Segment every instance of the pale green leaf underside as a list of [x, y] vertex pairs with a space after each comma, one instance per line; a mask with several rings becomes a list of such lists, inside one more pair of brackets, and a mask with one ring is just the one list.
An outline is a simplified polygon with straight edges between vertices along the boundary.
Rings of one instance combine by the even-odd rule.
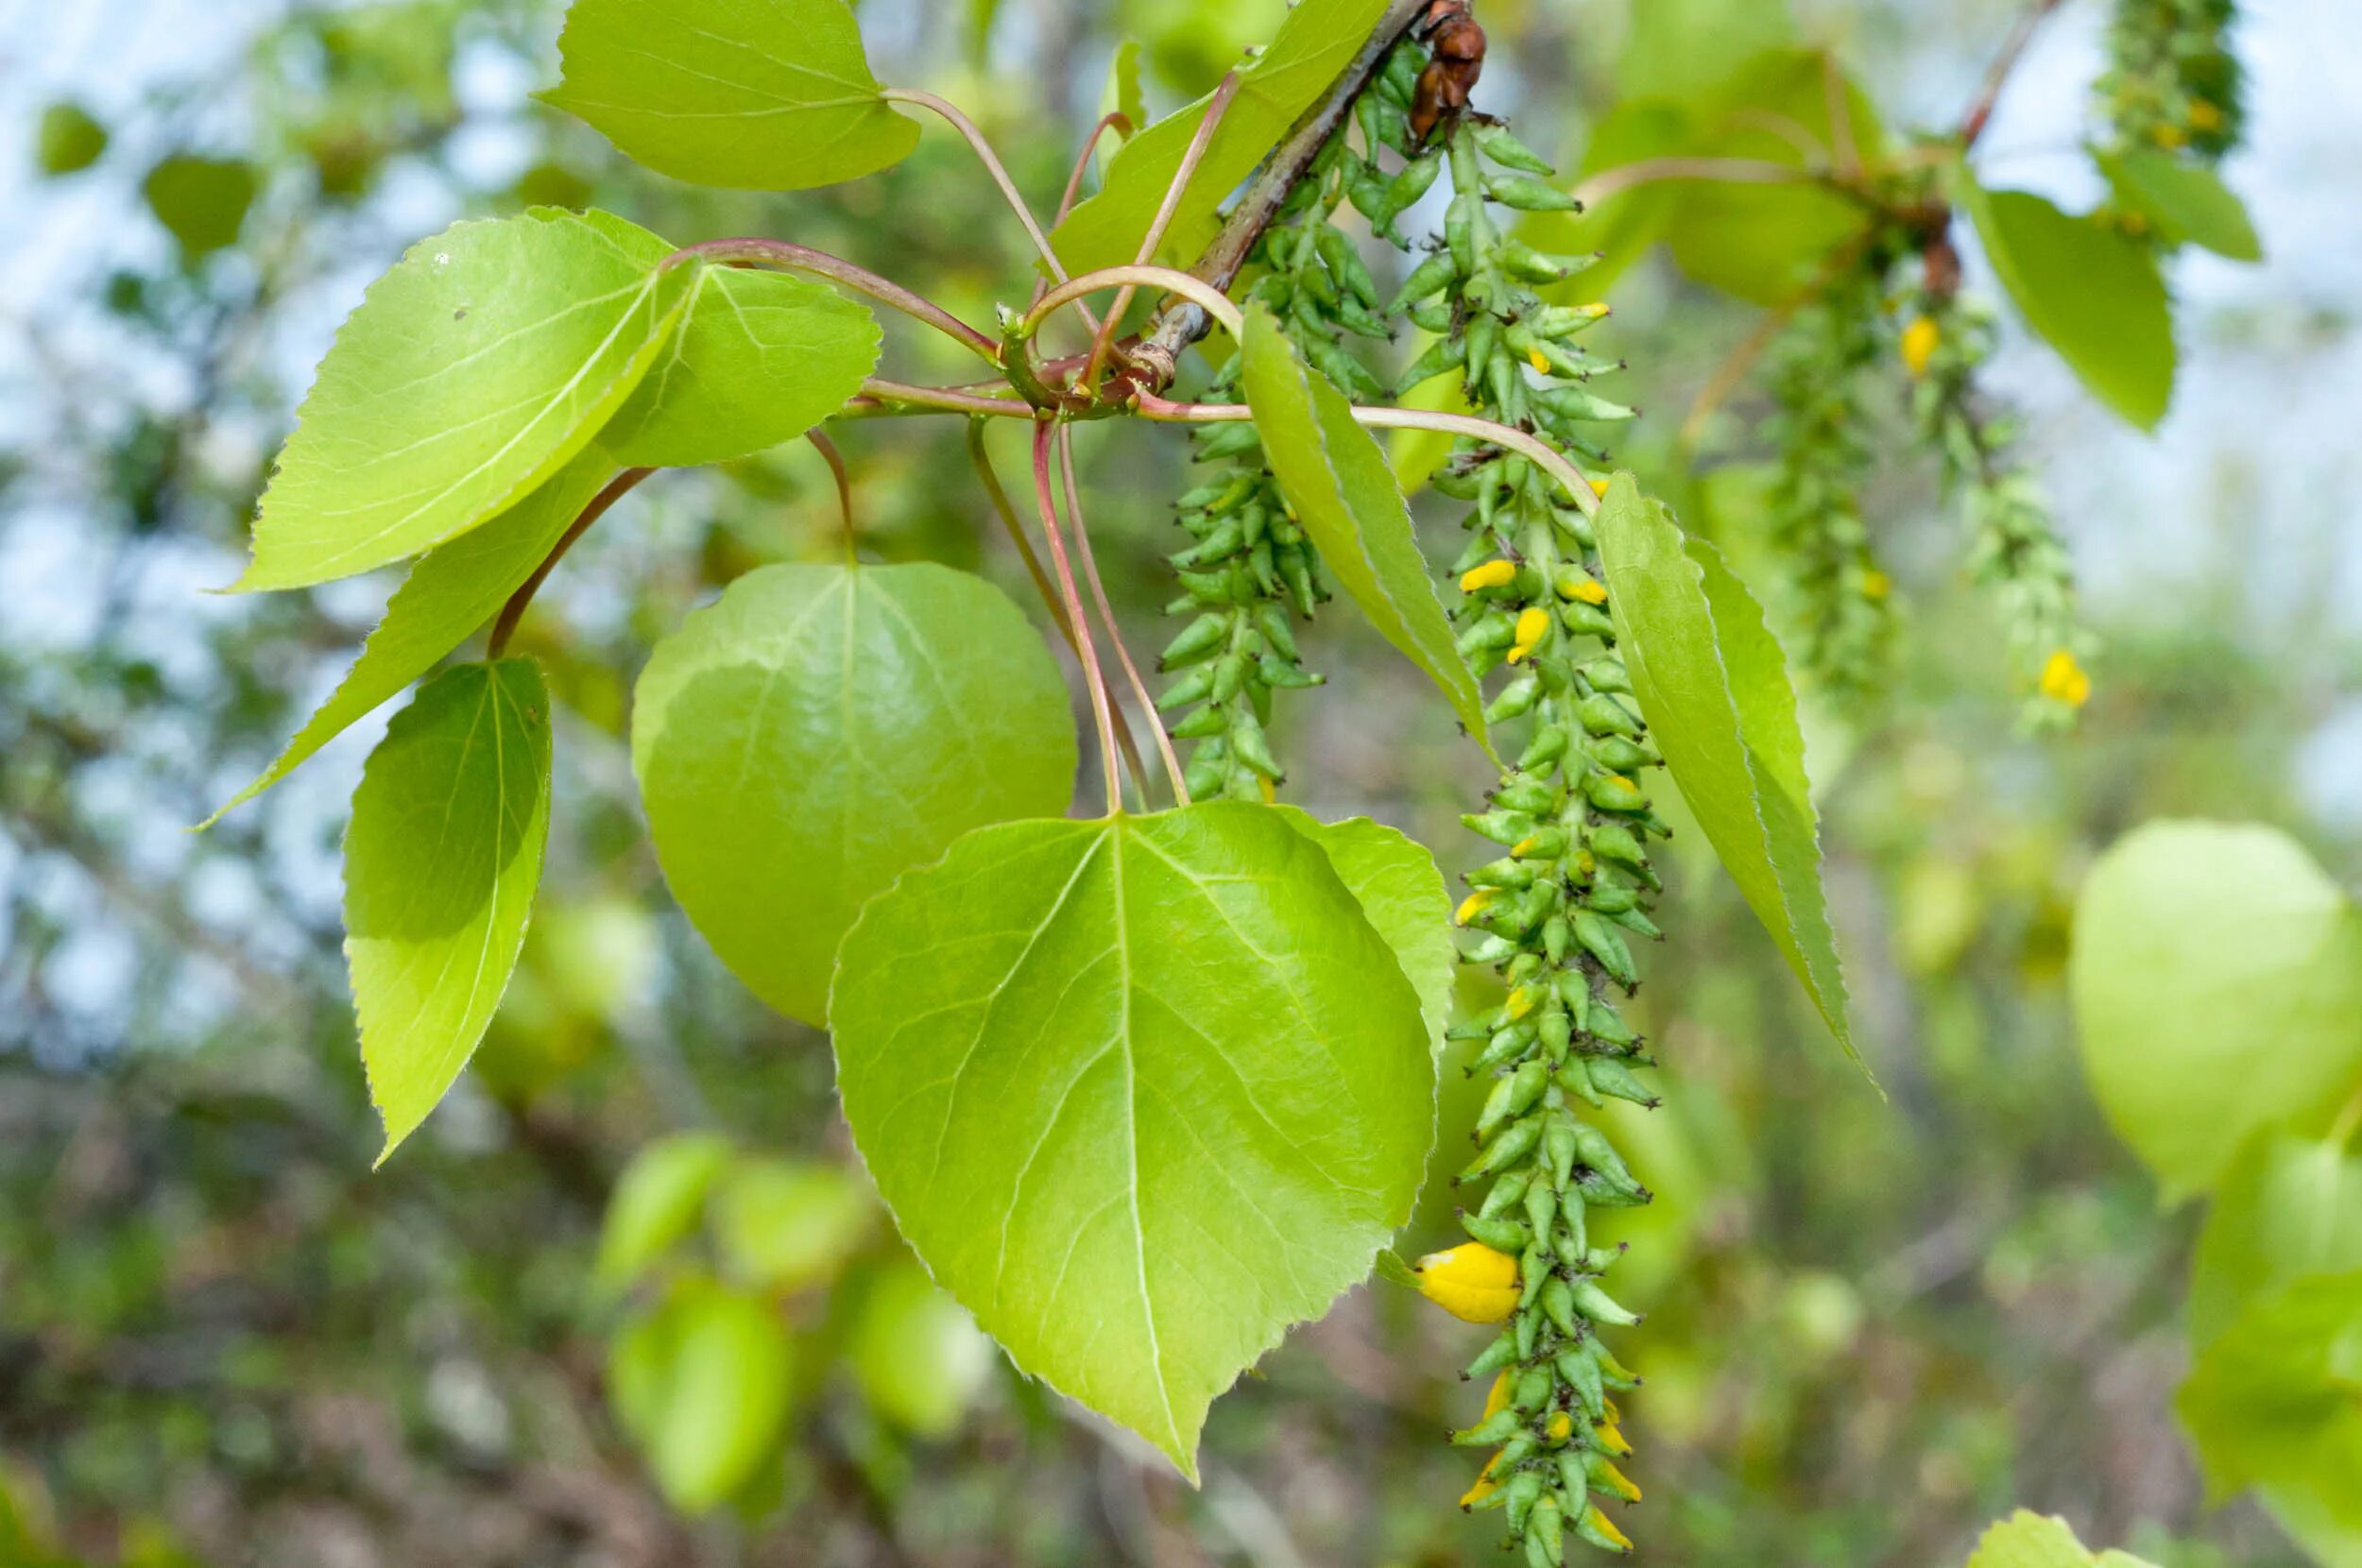
[[886, 104], [868, 64], [852, 10], [843, 0], [573, 0], [559, 42], [563, 78], [544, 98], [584, 118], [637, 162], [675, 178], [710, 186], [768, 190], [804, 189], [858, 178], [899, 162], [916, 146], [919, 127]]
[[987, 823], [1063, 812], [1070, 801], [1078, 750], [1065, 685], [1049, 649], [1013, 604], [989, 583], [933, 564], [883, 567], [774, 566], [745, 575], [659, 645], [636, 686], [632, 731], [634, 762], [659, 858], [676, 897], [719, 956], [767, 1004], [804, 1022], [822, 1022], [837, 944], [864, 903], [907, 868], [933, 860], [963, 833]]
[[1643, 496], [1629, 472], [1617, 474], [1594, 520], [1619, 642], [1640, 707], [1675, 782], [1716, 852], [1847, 1055], [1859, 1063], [1847, 1018], [1844, 982], [1821, 884], [1817, 817], [1807, 791], [1793, 696], [1781, 654], [1752, 597], [1706, 541], [1686, 537], [1663, 504]]
[[2022, 1509], [1985, 1531], [1966, 1568], [2152, 1568], [2143, 1560], [2113, 1549], [2097, 1557], [2082, 1543], [2064, 1520]]
[[1385, 454], [1352, 418], [1350, 401], [1309, 367], [1267, 309], [1257, 302], [1246, 310], [1243, 383], [1265, 452], [1292, 510], [1337, 580], [1381, 635], [1436, 682], [1469, 732], [1489, 748], [1481, 691], [1458, 646]]
[[2045, 198], [2024, 192], [1987, 192], [1969, 182], [1963, 196], [1991, 263], [2030, 327], [2046, 340], [2099, 400], [2139, 429], [2151, 429], [2162, 418], [2170, 401], [2176, 363], [2170, 304], [2155, 258], [2148, 248], [2095, 217], [2068, 215]]
[[2086, 1074], [2111, 1125], [2154, 1172], [2169, 1201], [2212, 1188], [2249, 1136], [2268, 1125], [2319, 1133], [2362, 1081], [2362, 915], [2301, 846], [2277, 830], [2255, 826], [2159, 821], [2130, 833], [2095, 866], [2080, 895], [2068, 980]]
[[1432, 1130], [1434, 1073], [1415, 991], [1319, 846], [1264, 806], [1215, 802], [1148, 817], [1012, 824], [978, 830], [872, 903], [845, 942], [832, 1000], [840, 1086], [856, 1142], [904, 1233], [932, 1270], [1020, 1367], [1152, 1441], [1193, 1479], [1197, 1439], [1209, 1403], [1294, 1322], [1317, 1315], [1369, 1270], [1374, 1253], [1409, 1213]]
[[388, 1131], [382, 1160], [420, 1124], [452, 1085], [483, 1035], [515, 965], [539, 881], [548, 826], [551, 737], [549, 705], [538, 666], [525, 658], [456, 666], [425, 684], [389, 725], [356, 792], [345, 846], [345, 945], [370, 1093]]
[[421, 556], [388, 604], [385, 615], [339, 685], [263, 774], [219, 809], [205, 826], [279, 782], [331, 741], [423, 674], [491, 618], [531, 573], [614, 470], [613, 459], [593, 445], [507, 512]]
[[235, 588], [249, 590], [294, 588], [332, 580], [412, 556], [459, 535], [522, 501], [580, 452], [641, 381], [670, 332], [692, 270], [654, 271], [642, 248], [621, 240], [616, 221], [538, 209], [518, 218], [460, 223], [419, 244], [374, 284], [339, 331], [301, 407], [254, 524], [252, 563]]
[[709, 265], [698, 270], [679, 327], [630, 399], [600, 434], [599, 441], [627, 467], [693, 467], [733, 460], [794, 439], [842, 409], [877, 365], [881, 333], [870, 310], [820, 284], [781, 273]]
[[1378, 932], [1386, 941], [1419, 997], [1431, 1046], [1440, 1050], [1453, 994], [1458, 960], [1450, 930], [1451, 899], [1431, 854], [1400, 832], [1364, 817], [1326, 825], [1295, 807], [1276, 808], [1292, 827], [1319, 844]]
[[[1386, 8], [1387, 0], [1299, 0], [1256, 61], [1241, 71], [1238, 90], [1178, 205], [1157, 257], [1188, 264], [1212, 239], [1219, 206], [1296, 120], [1344, 73]], [[1052, 233], [1061, 262], [1074, 274], [1133, 262], [1210, 102], [1203, 98], [1131, 137], [1110, 162], [1104, 189], [1077, 206]]]

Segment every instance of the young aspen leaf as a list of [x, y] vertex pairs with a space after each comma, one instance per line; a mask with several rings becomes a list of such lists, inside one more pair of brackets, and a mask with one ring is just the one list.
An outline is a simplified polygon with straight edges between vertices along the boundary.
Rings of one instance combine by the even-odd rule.
[[1265, 806], [1221, 801], [1154, 815], [980, 828], [873, 900], [844, 942], [830, 1003], [845, 1115], [881, 1195], [928, 1269], [1027, 1372], [1149, 1440], [1194, 1480], [1196, 1441], [1209, 1403], [1294, 1322], [1317, 1315], [1369, 1270], [1376, 1252], [1409, 1214], [1433, 1126], [1434, 1068], [1416, 992], [1320, 846]]
[[623, 1425], [646, 1456], [667, 1498], [684, 1512], [696, 1513], [721, 1506], [752, 1483], [776, 1451], [794, 1402], [795, 1342], [777, 1304], [704, 1278], [682, 1280], [656, 1311], [625, 1326], [611, 1344], [608, 1370], [610, 1395]]
[[931, 563], [881, 567], [772, 566], [748, 573], [658, 645], [635, 690], [632, 758], [659, 861], [681, 907], [734, 974], [774, 1009], [814, 1025], [823, 1022], [837, 944], [865, 902], [908, 869], [937, 857], [961, 834], [989, 822], [1062, 813], [1070, 801], [1078, 751], [1065, 685], [1048, 647], [1008, 598], [984, 581]]
[[537, 664], [523, 658], [456, 666], [422, 686], [411, 704], [392, 720], [357, 789], [345, 847], [345, 944], [370, 1094], [387, 1128], [381, 1164], [447, 1093], [484, 1033], [517, 961], [539, 877], [548, 824], [551, 745], [550, 706]]
[[521, 217], [460, 223], [419, 244], [373, 285], [338, 332], [302, 405], [254, 523], [253, 560], [236, 589], [292, 588], [347, 576], [416, 554], [468, 531], [524, 499], [576, 455], [631, 393], [665, 344], [695, 268], [657, 269], [641, 231], [608, 217], [538, 210]]
[[919, 127], [889, 105], [868, 65], [852, 8], [843, 0], [573, 0], [559, 42], [563, 78], [544, 99], [583, 118], [640, 163], [684, 180], [714, 187], [796, 191], [851, 179], [894, 164], [915, 149]]

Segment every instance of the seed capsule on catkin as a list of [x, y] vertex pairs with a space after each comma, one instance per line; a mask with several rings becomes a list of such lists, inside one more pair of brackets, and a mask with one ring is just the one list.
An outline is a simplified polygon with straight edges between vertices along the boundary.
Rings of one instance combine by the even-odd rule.
[[1422, 1256], [1414, 1267], [1421, 1292], [1454, 1316], [1470, 1322], [1488, 1323], [1503, 1321], [1515, 1307], [1520, 1289], [1518, 1263], [1514, 1256], [1479, 1242], [1472, 1241], [1446, 1251]]

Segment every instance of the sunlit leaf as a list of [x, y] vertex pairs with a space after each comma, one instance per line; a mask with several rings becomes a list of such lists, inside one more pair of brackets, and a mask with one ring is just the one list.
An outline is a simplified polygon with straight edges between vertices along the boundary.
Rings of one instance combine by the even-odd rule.
[[542, 96], [590, 123], [637, 162], [676, 178], [707, 186], [796, 191], [854, 179], [899, 162], [917, 145], [918, 126], [887, 104], [867, 61], [853, 11], [845, 0], [573, 0], [559, 42], [563, 69], [560, 84]]
[[2362, 1270], [2307, 1276], [2277, 1293], [2258, 1298], [2243, 1308], [2223, 1334], [2203, 1350], [2177, 1399], [2177, 1409], [2199, 1457], [2211, 1493], [2218, 1500], [2251, 1485], [2268, 1483], [2280, 1491], [2307, 1495], [2340, 1530], [2362, 1529], [2362, 1490], [2353, 1483], [2362, 1473]]
[[1292, 827], [1318, 843], [1375, 929], [1387, 943], [1418, 995], [1431, 1044], [1440, 1048], [1453, 994], [1458, 950], [1449, 934], [1451, 901], [1434, 860], [1425, 848], [1395, 829], [1363, 817], [1327, 824], [1294, 807], [1277, 808]]
[[430, 681], [394, 720], [364, 770], [345, 844], [345, 945], [370, 1093], [387, 1130], [383, 1161], [440, 1102], [478, 1044], [514, 968], [539, 878], [549, 811], [552, 716], [539, 669], [530, 659], [457, 666]]
[[2264, 258], [2261, 243], [2242, 203], [2214, 170], [2161, 151], [2135, 148], [2122, 152], [2099, 154], [2098, 162], [2119, 206], [2145, 218], [2158, 233], [2171, 243], [2189, 243], [2236, 261], [2256, 262]]
[[662, 347], [693, 268], [654, 269], [642, 230], [541, 210], [514, 219], [463, 222], [416, 246], [370, 288], [323, 359], [254, 522], [253, 562], [236, 587], [243, 589], [284, 588], [326, 581], [411, 556], [466, 532], [523, 500], [583, 450], [633, 390]]
[[1243, 383], [1268, 459], [1292, 509], [1335, 579], [1369, 618], [1376, 629], [1435, 682], [1469, 731], [1482, 741], [1486, 734], [1481, 691], [1459, 649], [1393, 473], [1374, 439], [1354, 421], [1348, 401], [1308, 366], [1268, 310], [1256, 302], [1246, 311]]
[[875, 1218], [875, 1202], [859, 1177], [840, 1165], [776, 1159], [746, 1159], [734, 1167], [714, 1197], [714, 1235], [733, 1276], [762, 1290], [787, 1291], [829, 1282], [865, 1237]]
[[845, 943], [832, 1005], [843, 1106], [860, 1150], [902, 1230], [933, 1272], [1026, 1371], [1147, 1439], [1193, 1478], [1197, 1439], [1208, 1404], [1295, 1321], [1322, 1313], [1409, 1214], [1431, 1133], [1435, 1076], [1417, 994], [1320, 846], [1267, 807], [1224, 801], [1141, 818], [1012, 824], [979, 830], [872, 902]]
[[1806, 786], [1794, 697], [1779, 648], [1765, 627], [1761, 610], [1708, 542], [1685, 536], [1664, 505], [1643, 496], [1630, 473], [1617, 474], [1594, 520], [1618, 639], [1642, 713], [1682, 794], [1718, 855], [1846, 1053], [1859, 1062], [1847, 1021], [1845, 988], [1821, 884], [1817, 817]]
[[2097, 1556], [2084, 1546], [2063, 1519], [2020, 1510], [1986, 1530], [1966, 1568], [2152, 1568], [2148, 1562], [2114, 1549]]
[[[2212, 1196], [2194, 1259], [2188, 1309], [2192, 1342], [2201, 1348], [2222, 1333], [2245, 1302], [2277, 1291], [2303, 1275], [2362, 1270], [2362, 1151], [2346, 1141], [2266, 1133], [2249, 1141]], [[2356, 1077], [2354, 1095], [2362, 1098], [2362, 1077]]]
[[842, 409], [876, 366], [881, 334], [871, 311], [822, 285], [780, 273], [722, 266], [699, 267], [678, 329], [630, 399], [599, 435], [624, 466], [691, 467], [737, 459], [795, 438]]
[[658, 645], [635, 690], [632, 751], [657, 853], [676, 898], [733, 973], [773, 1008], [813, 1024], [823, 1021], [837, 944], [867, 898], [974, 827], [1012, 818], [1062, 814], [1070, 800], [1078, 750], [1065, 684], [1046, 645], [1007, 597], [983, 580], [928, 563], [887, 567], [774, 566], [746, 574]]

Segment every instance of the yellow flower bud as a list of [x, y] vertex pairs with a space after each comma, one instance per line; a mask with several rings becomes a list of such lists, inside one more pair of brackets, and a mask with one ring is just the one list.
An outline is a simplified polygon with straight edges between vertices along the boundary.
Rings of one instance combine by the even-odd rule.
[[1472, 592], [1507, 586], [1515, 579], [1516, 571], [1515, 564], [1505, 559], [1496, 559], [1483, 563], [1463, 574], [1459, 585], [1462, 592]]
[[1594, 1471], [1592, 1478], [1627, 1503], [1636, 1503], [1642, 1500], [1642, 1491], [1632, 1480], [1612, 1464], [1600, 1462]]
[[1860, 585], [1860, 592], [1865, 599], [1874, 602], [1884, 602], [1891, 593], [1891, 583], [1888, 574], [1881, 571], [1873, 569], [1864, 572]]
[[2188, 121], [2192, 128], [2202, 131], [2211, 131], [2220, 128], [2224, 120], [2223, 112], [2217, 105], [2206, 100], [2198, 100], [2191, 104], [2188, 113]]
[[1480, 1243], [1471, 1242], [1420, 1258], [1414, 1268], [1422, 1293], [1454, 1316], [1470, 1322], [1494, 1323], [1504, 1321], [1515, 1308], [1521, 1292], [1517, 1259]]
[[1634, 1544], [1602, 1511], [1595, 1507], [1590, 1508], [1586, 1517], [1586, 1523], [1594, 1529], [1613, 1542], [1619, 1551], [1630, 1551]]
[[1570, 1437], [1573, 1429], [1572, 1418], [1568, 1412], [1562, 1410], [1553, 1414], [1547, 1423], [1545, 1428], [1546, 1435], [1551, 1442], [1564, 1442]]
[[2182, 128], [2168, 123], [2161, 123], [2152, 128], [2151, 138], [2158, 145], [2170, 149], [2180, 148], [2186, 141], [2186, 134]]
[[1608, 597], [1606, 588], [1585, 573], [1571, 571], [1561, 575], [1558, 586], [1560, 595], [1595, 606], [1603, 605]]
[[1932, 317], [1923, 315], [1915, 318], [1905, 328], [1900, 340], [1901, 356], [1909, 374], [1915, 378], [1924, 375], [1942, 340], [1941, 329]]
[[1517, 663], [1529, 656], [1548, 636], [1551, 623], [1549, 612], [1535, 605], [1523, 611], [1516, 622], [1513, 645], [1507, 656], [1510, 663]]
[[[1503, 1372], [1498, 1375], [1489, 1389], [1483, 1411], [1483, 1419], [1489, 1420], [1509, 1405], [1513, 1390], [1510, 1373]], [[1492, 1463], [1488, 1461], [1486, 1472], [1490, 1471]]]
[[1529, 988], [1517, 987], [1510, 993], [1506, 1002], [1506, 1012], [1512, 1021], [1519, 1020], [1532, 1012], [1536, 1004], [1536, 997]]
[[1275, 804], [1275, 787], [1271, 779], [1258, 775], [1258, 781], [1264, 804]]
[[2062, 648], [2054, 652], [2046, 662], [2040, 677], [2039, 690], [2044, 696], [2071, 707], [2081, 707], [2091, 695], [2091, 680], [2068, 650]]
[[1603, 498], [1609, 486], [1610, 482], [1606, 477], [1588, 477], [1587, 482], [1595, 496]]
[[1630, 1456], [1634, 1450], [1616, 1423], [1611, 1421], [1596, 1424], [1593, 1428], [1594, 1444], [1605, 1452], [1619, 1457]]
[[1548, 374], [1550, 368], [1549, 361], [1541, 349], [1537, 347], [1529, 351], [1529, 361], [1537, 373]]
[[1464, 1509], [1471, 1508], [1497, 1490], [1497, 1484], [1489, 1478], [1490, 1464], [1485, 1474], [1481, 1474], [1459, 1499], [1459, 1506]]
[[1453, 916], [1455, 924], [1464, 926], [1496, 901], [1498, 895], [1495, 889], [1481, 889], [1469, 895], [1458, 907]]

